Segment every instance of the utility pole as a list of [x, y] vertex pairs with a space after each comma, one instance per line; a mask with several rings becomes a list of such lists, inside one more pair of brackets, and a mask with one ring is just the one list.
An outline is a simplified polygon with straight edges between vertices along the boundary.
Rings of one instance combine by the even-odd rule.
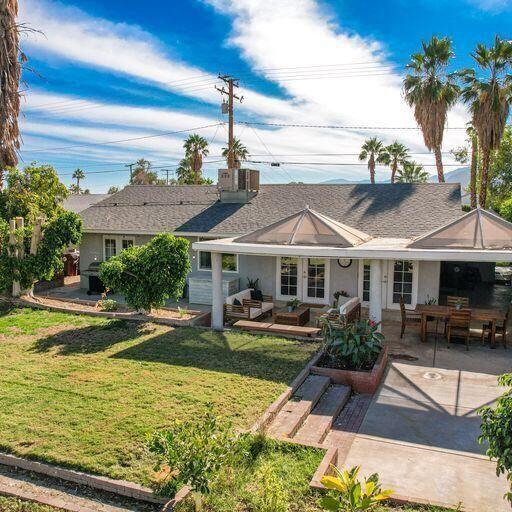
[[133, 179], [133, 170], [132, 170], [134, 165], [136, 165], [133, 163], [131, 164], [126, 164], [125, 167], [128, 167], [130, 172], [130, 176], [129, 183], [131, 186]]
[[166, 173], [166, 185], [169, 185], [169, 174], [170, 172], [174, 173], [174, 171], [170, 171], [169, 169], [163, 169], [162, 171]]
[[234, 89], [239, 87], [239, 80], [227, 75], [220, 75], [217, 77], [227, 85], [227, 91], [222, 85], [222, 88], [214, 87], [223, 95], [228, 95], [228, 114], [229, 118], [228, 139], [228, 169], [234, 169], [235, 165], [233, 152], [234, 130], [234, 100], [236, 99], [241, 103], [243, 100], [243, 96], [238, 96], [234, 94]]

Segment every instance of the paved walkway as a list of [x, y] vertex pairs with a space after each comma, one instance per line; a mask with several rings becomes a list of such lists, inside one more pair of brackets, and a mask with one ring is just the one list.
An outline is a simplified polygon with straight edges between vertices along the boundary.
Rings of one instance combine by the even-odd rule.
[[479, 512], [510, 511], [510, 505], [501, 498], [507, 489], [506, 478], [496, 478], [495, 465], [484, 454], [485, 448], [477, 443], [480, 421], [476, 411], [481, 406], [492, 403], [504, 390], [498, 387], [495, 375], [457, 370], [435, 368], [394, 362], [390, 367], [383, 384], [371, 403], [360, 429], [348, 450], [340, 449], [340, 463], [347, 467], [360, 464], [365, 474], [378, 473], [385, 487], [391, 487], [397, 494], [418, 502], [427, 501], [431, 503], [455, 507], [461, 502], [464, 510]]

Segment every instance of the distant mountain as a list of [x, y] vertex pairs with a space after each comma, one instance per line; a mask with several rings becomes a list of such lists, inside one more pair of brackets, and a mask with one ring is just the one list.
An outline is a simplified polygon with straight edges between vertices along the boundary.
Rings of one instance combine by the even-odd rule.
[[[463, 193], [465, 188], [469, 185], [470, 173], [470, 167], [461, 167], [450, 171], [445, 172], [445, 181], [451, 183], [460, 183]], [[431, 182], [437, 182], [437, 175], [432, 175], [429, 180]]]
[[341, 178], [335, 178], [337, 179], [333, 179], [322, 182], [322, 184], [360, 184], [369, 183], [369, 180], [348, 180]]

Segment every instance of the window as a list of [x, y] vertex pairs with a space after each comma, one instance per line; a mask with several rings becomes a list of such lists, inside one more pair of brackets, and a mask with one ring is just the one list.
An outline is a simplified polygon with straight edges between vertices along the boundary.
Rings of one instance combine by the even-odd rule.
[[116, 255], [116, 239], [114, 238], [105, 238], [104, 245], [105, 251], [105, 260], [107, 260]]
[[316, 298], [324, 298], [325, 294], [325, 260], [316, 258], [308, 258], [308, 284], [307, 297]]
[[[222, 253], [222, 270], [225, 272], [231, 272], [235, 273], [238, 272], [238, 259], [237, 255], [228, 253]], [[198, 266], [199, 270], [203, 270], [210, 271], [212, 267], [211, 260], [211, 253], [209, 252], [199, 251], [199, 257]]]
[[290, 257], [281, 257], [280, 281], [281, 295], [284, 296], [297, 296], [298, 284], [298, 259]]
[[363, 280], [362, 297], [362, 301], [365, 302], [369, 302], [370, 298], [370, 264], [365, 262], [363, 266]]
[[122, 242], [122, 250], [128, 249], [134, 245], [134, 243], [133, 239], [123, 239]]
[[398, 260], [394, 262], [393, 277], [393, 303], [398, 304], [402, 296], [405, 304], [411, 305], [413, 301], [413, 263], [409, 261]]

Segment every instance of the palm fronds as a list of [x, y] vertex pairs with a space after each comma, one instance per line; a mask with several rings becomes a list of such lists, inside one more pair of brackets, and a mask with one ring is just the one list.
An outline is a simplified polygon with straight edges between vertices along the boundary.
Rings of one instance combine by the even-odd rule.
[[184, 144], [185, 156], [189, 161], [190, 165], [195, 177], [195, 183], [198, 184], [200, 180], [203, 158], [209, 154], [208, 141], [203, 137], [197, 134], [193, 134], [187, 138]]
[[375, 167], [376, 163], [383, 163], [383, 159], [385, 159], [386, 150], [382, 141], [375, 137], [366, 140], [361, 148], [361, 151], [359, 155], [359, 161], [368, 161], [368, 167], [370, 174], [370, 181], [373, 185], [375, 182]]

